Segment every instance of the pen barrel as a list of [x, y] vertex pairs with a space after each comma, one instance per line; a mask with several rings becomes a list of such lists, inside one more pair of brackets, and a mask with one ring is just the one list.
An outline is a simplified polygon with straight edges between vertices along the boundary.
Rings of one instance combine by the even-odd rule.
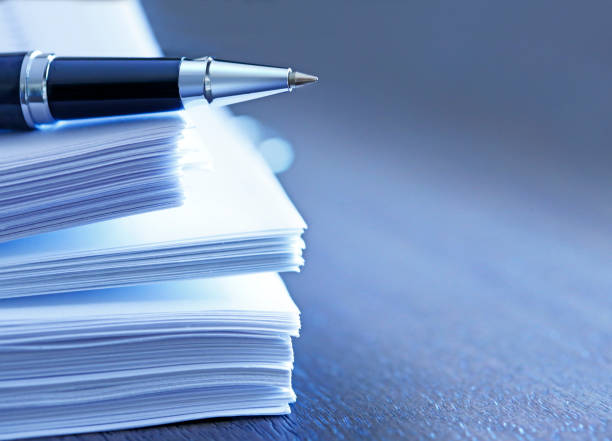
[[0, 55], [0, 129], [27, 129], [28, 127], [22, 112], [20, 96], [20, 77], [22, 64], [26, 53], [13, 53], [11, 54], [4, 54]]
[[180, 59], [155, 58], [68, 58], [56, 57], [50, 64], [46, 83], [49, 108], [52, 116], [58, 120], [157, 112], [176, 110], [182, 108], [178, 85]]

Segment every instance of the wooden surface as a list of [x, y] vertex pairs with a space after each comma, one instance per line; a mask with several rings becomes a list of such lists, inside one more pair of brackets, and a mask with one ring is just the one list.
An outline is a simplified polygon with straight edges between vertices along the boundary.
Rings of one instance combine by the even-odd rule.
[[[303, 3], [259, 2], [169, 2], [149, 0], [144, 5], [167, 54], [216, 55], [280, 64], [290, 62], [321, 75], [320, 86], [240, 107], [235, 111], [255, 115], [269, 128], [293, 142], [297, 160], [281, 180], [310, 225], [305, 271], [285, 277], [302, 315], [302, 336], [295, 341], [294, 385], [298, 398], [291, 415], [271, 418], [228, 418], [134, 430], [53, 439], [80, 440], [427, 439], [612, 440], [612, 244], [610, 116], [612, 66], [608, 9], [602, 4], [587, 9], [576, 3], [560, 12], [553, 3], [527, 2], [492, 6], [487, 2], [467, 1], [459, 8], [432, 2], [388, 2], [373, 8], [356, 1], [349, 8], [317, 2], [302, 11]], [[309, 29], [316, 29], [316, 38], [306, 39]]]

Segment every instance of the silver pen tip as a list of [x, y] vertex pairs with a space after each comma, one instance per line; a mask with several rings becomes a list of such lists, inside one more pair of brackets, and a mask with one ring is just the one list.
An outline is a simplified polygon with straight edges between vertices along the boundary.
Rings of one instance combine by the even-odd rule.
[[290, 71], [288, 80], [289, 88], [300, 87], [318, 81], [318, 77], [311, 75], [305, 74], [300, 72], [296, 72]]

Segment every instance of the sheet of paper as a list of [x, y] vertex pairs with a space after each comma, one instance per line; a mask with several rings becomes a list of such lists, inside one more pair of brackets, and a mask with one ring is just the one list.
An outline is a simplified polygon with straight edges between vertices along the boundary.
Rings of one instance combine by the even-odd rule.
[[[89, 0], [85, 1], [69, 0], [5, 0], [0, 7], [0, 42], [7, 52], [26, 51], [34, 49], [66, 56], [128, 56], [151, 57], [159, 56], [161, 52], [140, 5], [137, 1]], [[87, 36], [80, 39], [74, 35]]]
[[2, 300], [0, 311], [0, 336], [4, 329], [20, 323], [25, 325], [40, 322], [64, 322], [98, 318], [128, 316], [132, 318], [142, 315], [172, 316], [179, 313], [188, 314], [206, 313], [211, 311], [242, 312], [266, 311], [273, 312], [299, 313], [279, 276], [269, 273], [250, 275], [179, 281], [112, 289], [64, 293], [51, 296], [37, 296]]

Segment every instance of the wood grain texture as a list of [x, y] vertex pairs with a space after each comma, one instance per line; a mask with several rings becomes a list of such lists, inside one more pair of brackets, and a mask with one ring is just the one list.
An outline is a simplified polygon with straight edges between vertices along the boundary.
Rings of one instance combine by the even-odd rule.
[[[611, 440], [612, 434], [612, 233], [609, 110], [611, 68], [609, 10], [602, 2], [588, 9], [576, 3], [556, 15], [554, 2], [512, 2], [505, 5], [469, 0], [456, 7], [438, 2], [384, 2], [375, 9], [365, 2], [335, 5], [317, 1], [304, 10], [302, 2], [234, 2], [230, 9], [224, 1], [201, 2], [148, 0], [144, 4], [163, 47], [169, 55], [216, 55], [281, 64], [293, 60], [321, 76], [321, 85], [286, 96], [241, 106], [236, 111], [252, 114], [293, 142], [297, 153], [294, 167], [282, 176], [282, 182], [310, 224], [304, 273], [286, 276], [291, 293], [302, 311], [302, 336], [295, 341], [294, 385], [298, 398], [290, 416], [217, 419], [136, 430], [58, 438], [65, 440], [325, 440], [329, 439], [558, 440]], [[407, 77], [401, 88], [386, 73], [403, 72]], [[315, 25], [319, 38], [301, 39]], [[517, 30], [526, 43], [516, 46]], [[391, 63], [381, 72], [375, 62]], [[351, 68], [355, 78], [343, 76]], [[364, 51], [372, 62], [363, 63]]]

